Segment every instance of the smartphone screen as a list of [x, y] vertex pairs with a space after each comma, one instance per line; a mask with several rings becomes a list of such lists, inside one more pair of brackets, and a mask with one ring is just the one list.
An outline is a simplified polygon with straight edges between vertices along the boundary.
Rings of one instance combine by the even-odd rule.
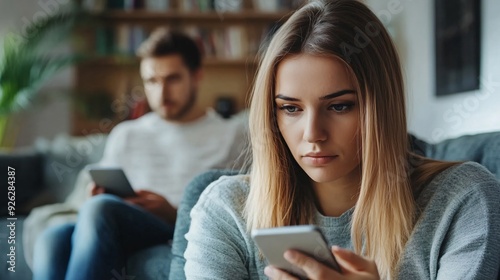
[[263, 254], [271, 265], [287, 271], [296, 276], [303, 278], [307, 277], [303, 270], [289, 263], [283, 256], [284, 252], [290, 249], [297, 250], [312, 257], [327, 266], [341, 273], [340, 268], [327, 243], [321, 231], [317, 226], [311, 225], [302, 225], [300, 226], [290, 226], [274, 228], [252, 230], [252, 237]]

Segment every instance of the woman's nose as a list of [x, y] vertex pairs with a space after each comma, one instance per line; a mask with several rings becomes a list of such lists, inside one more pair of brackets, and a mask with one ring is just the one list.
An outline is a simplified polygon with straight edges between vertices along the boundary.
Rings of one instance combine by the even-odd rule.
[[328, 134], [324, 127], [323, 123], [324, 121], [316, 114], [310, 114], [310, 115], [306, 117], [304, 130], [304, 134], [303, 136], [304, 140], [310, 143], [315, 143], [325, 141], [327, 138]]

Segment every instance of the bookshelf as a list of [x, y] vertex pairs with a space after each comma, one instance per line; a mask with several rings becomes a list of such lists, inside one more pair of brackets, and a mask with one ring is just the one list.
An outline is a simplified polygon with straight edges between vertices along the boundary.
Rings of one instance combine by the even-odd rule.
[[[274, 9], [261, 9], [259, 0], [189, 0], [167, 1], [168, 5], [159, 0], [149, 0], [162, 8], [153, 10], [147, 6], [148, 1], [114, 0], [81, 0], [81, 4], [89, 13], [91, 18], [79, 26], [75, 48], [90, 57], [75, 68], [75, 91], [72, 135], [84, 135], [94, 133], [107, 133], [118, 123], [138, 113], [134, 109], [143, 96], [143, 88], [139, 73], [139, 61], [134, 55], [135, 50], [154, 28], [163, 27], [184, 31], [196, 40], [204, 54], [204, 76], [198, 96], [198, 103], [204, 107], [214, 107], [217, 98], [230, 98], [234, 105], [234, 113], [246, 108], [247, 99], [257, 67], [257, 53], [262, 42], [278, 25], [286, 20], [297, 6], [296, 0], [276, 0]], [[219, 11], [222, 2], [231, 4], [231, 10]], [[107, 7], [113, 1], [113, 8]]]

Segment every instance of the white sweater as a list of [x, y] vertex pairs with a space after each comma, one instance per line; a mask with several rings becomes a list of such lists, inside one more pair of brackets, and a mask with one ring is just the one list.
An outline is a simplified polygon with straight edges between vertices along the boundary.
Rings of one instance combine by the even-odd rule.
[[240, 153], [246, 147], [247, 139], [245, 122], [240, 118], [236, 118], [227, 120], [223, 119], [212, 110], [208, 110], [205, 116], [193, 122], [185, 124], [178, 124], [167, 122], [155, 113], [149, 113], [136, 120], [123, 122], [116, 126], [109, 135], [103, 157], [99, 165], [104, 166], [118, 166], [123, 168], [134, 189], [146, 189], [157, 193], [165, 197], [172, 205], [177, 206], [180, 202], [185, 187], [198, 174], [213, 168], [240, 168], [242, 160]]

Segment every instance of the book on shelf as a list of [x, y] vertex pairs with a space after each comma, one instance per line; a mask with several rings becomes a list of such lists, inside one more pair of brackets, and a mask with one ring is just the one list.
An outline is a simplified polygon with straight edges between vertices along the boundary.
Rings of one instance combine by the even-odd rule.
[[[251, 32], [243, 26], [235, 25], [222, 28], [205, 28], [194, 26], [188, 26], [183, 30], [192, 37], [197, 43], [203, 55], [208, 58], [212, 58], [233, 60], [244, 59], [250, 56], [254, 56], [259, 45], [262, 31], [258, 32], [253, 31]], [[255, 36], [254, 32], [259, 34], [259, 36]]]
[[226, 48], [225, 57], [231, 59], [236, 59], [243, 58], [247, 57], [246, 45], [246, 36], [244, 28], [237, 26], [231, 26], [226, 29], [225, 36]]
[[100, 13], [106, 10], [107, 6], [106, 0], [83, 0], [81, 4], [82, 9], [85, 11], [92, 13]]
[[[264, 28], [249, 28], [242, 25], [233, 25], [225, 27], [200, 27], [196, 25], [188, 25], [181, 30], [194, 39], [201, 51], [204, 57], [216, 59], [238, 60], [256, 56], [261, 48], [265, 48], [265, 46], [274, 33], [279, 28], [279, 24], [272, 24]], [[135, 52], [143, 41], [148, 37], [149, 31], [140, 25], [124, 24], [120, 24], [113, 26], [102, 26], [95, 31], [95, 50], [96, 54], [102, 56], [117, 55], [134, 56]]]
[[243, 5], [243, 0], [214, 0], [214, 4], [213, 4], [215, 11], [220, 12], [238, 12], [242, 11]]
[[108, 0], [107, 5], [107, 9], [112, 10], [121, 10], [130, 11], [139, 9], [143, 9], [145, 5], [145, 1], [143, 0]]
[[114, 29], [108, 26], [102, 26], [104, 27], [97, 28], [95, 32], [96, 32], [95, 39], [95, 49], [97, 54], [100, 55], [107, 55], [112, 53], [115, 43], [115, 34]]
[[170, 9], [170, 0], [82, 0], [82, 6], [84, 10], [94, 13], [98, 13], [111, 10], [117, 10], [130, 11], [139, 10], [143, 9], [151, 11], [166, 11]]
[[134, 55], [135, 51], [146, 38], [148, 35], [146, 31], [141, 25], [120, 24], [112, 27], [110, 26], [102, 26], [96, 30], [96, 43], [95, 50], [97, 54], [102, 56], [118, 54], [121, 55]]
[[131, 35], [130, 26], [127, 24], [121, 24], [116, 27], [116, 37], [114, 45], [114, 51], [115, 53], [128, 55], [126, 54], [132, 54], [130, 53], [131, 45], [130, 47]]
[[[131, 11], [144, 9], [151, 11], [166, 11], [171, 9], [171, 0], [82, 0], [82, 7], [86, 10], [95, 13], [113, 10], [118, 10]], [[243, 0], [182, 0], [177, 2], [179, 10], [183, 12], [241, 12], [243, 9]], [[296, 9], [306, 1], [304, 0], [252, 0], [252, 5], [255, 11], [266, 12], [272, 12], [287, 11]]]
[[265, 12], [270, 12], [287, 11], [294, 10], [300, 7], [305, 1], [306, 0], [253, 0], [253, 4], [254, 8], [258, 11]]
[[130, 34], [129, 41], [129, 53], [135, 54], [135, 52], [146, 38], [147, 38], [148, 34], [145, 33], [147, 33], [143, 27], [135, 25], [129, 30]]
[[180, 2], [180, 10], [184, 12], [216, 12], [214, 11], [221, 12], [238, 12], [242, 10], [243, 6], [243, 0], [184, 0]]
[[185, 1], [180, 1], [180, 9], [185, 12], [205, 12], [212, 11], [213, 9], [213, 1], [209, 0], [183, 0]]
[[145, 3], [145, 9], [151, 11], [168, 11], [170, 8], [170, 1], [168, 0], [146, 0]]

